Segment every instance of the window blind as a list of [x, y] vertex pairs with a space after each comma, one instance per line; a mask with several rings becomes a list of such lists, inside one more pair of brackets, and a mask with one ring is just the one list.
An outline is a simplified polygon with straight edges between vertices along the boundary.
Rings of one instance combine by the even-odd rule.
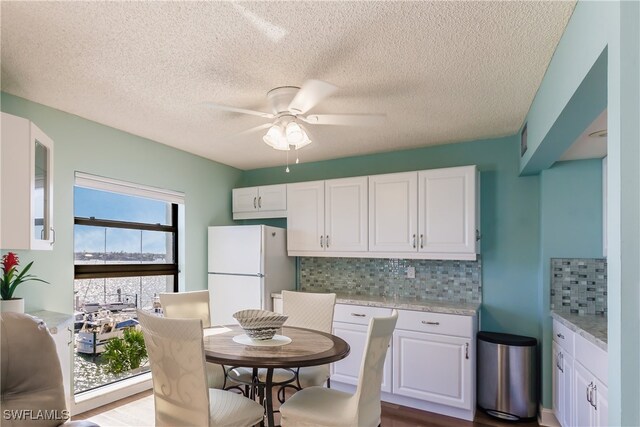
[[76, 186], [111, 192], [121, 193], [129, 195], [164, 201], [169, 203], [184, 204], [184, 193], [138, 184], [126, 182], [104, 177], [81, 172], [75, 172], [75, 184]]

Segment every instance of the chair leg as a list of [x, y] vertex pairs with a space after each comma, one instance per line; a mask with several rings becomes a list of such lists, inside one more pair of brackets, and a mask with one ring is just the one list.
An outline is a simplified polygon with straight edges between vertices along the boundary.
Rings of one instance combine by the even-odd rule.
[[327, 380], [327, 388], [331, 388], [331, 382], [329, 377]]

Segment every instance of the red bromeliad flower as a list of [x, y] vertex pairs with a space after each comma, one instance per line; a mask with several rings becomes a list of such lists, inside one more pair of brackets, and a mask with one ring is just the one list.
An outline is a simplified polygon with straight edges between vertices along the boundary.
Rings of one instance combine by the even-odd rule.
[[18, 256], [14, 253], [12, 252], [8, 252], [7, 254], [2, 257], [2, 269], [4, 273], [8, 273], [10, 270], [19, 265], [19, 260]]
[[14, 292], [19, 285], [28, 281], [36, 281], [45, 283], [49, 283], [28, 273], [33, 264], [33, 261], [29, 262], [21, 271], [18, 271], [19, 259], [17, 255], [13, 252], [9, 252], [2, 256], [1, 264], [2, 272], [0, 276], [0, 299], [4, 300], [13, 299]]

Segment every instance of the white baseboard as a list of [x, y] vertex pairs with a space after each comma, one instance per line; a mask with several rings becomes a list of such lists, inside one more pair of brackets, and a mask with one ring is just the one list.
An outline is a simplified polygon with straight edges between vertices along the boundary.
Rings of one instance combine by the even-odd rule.
[[108, 404], [113, 402], [133, 395], [151, 389], [152, 387], [151, 373], [150, 372], [112, 384], [102, 387], [96, 390], [89, 391], [76, 395], [71, 410], [71, 416], [76, 415]]
[[[471, 403], [471, 409], [463, 409], [416, 399], [385, 392], [381, 392], [381, 400], [386, 402], [435, 413], [451, 417], [470, 421], [474, 420], [476, 411], [475, 400]], [[356, 390], [356, 386], [342, 383], [332, 380], [331, 383], [331, 388], [337, 390], [354, 394]]]
[[554, 413], [552, 409], [544, 408], [541, 404], [539, 408], [538, 423], [540, 426], [555, 427], [560, 427], [560, 425], [556, 418]]

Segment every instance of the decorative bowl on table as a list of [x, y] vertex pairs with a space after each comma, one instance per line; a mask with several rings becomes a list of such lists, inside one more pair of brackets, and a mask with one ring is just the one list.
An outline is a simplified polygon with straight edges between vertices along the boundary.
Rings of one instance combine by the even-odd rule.
[[245, 332], [247, 336], [254, 340], [269, 340], [273, 338], [279, 328], [280, 329], [289, 316], [265, 310], [252, 309], [237, 311], [233, 316], [238, 322]]

